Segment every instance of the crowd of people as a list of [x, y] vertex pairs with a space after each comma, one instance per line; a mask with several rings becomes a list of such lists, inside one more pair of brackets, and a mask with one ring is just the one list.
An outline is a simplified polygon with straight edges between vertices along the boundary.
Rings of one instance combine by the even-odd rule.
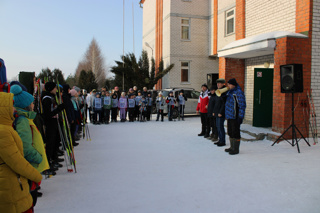
[[198, 105], [196, 111], [200, 113], [201, 119], [202, 129], [198, 136], [202, 136], [211, 140], [216, 145], [221, 147], [226, 145], [224, 123], [227, 119], [227, 130], [229, 137], [230, 147], [224, 150], [231, 155], [235, 155], [239, 153], [241, 135], [240, 134], [240, 126], [242, 123], [245, 115], [246, 103], [245, 96], [235, 78], [230, 79], [227, 83], [227, 87], [225, 86], [226, 80], [221, 78], [216, 80], [216, 83], [209, 90], [206, 84], [202, 84], [202, 90], [199, 97]]
[[[182, 88], [176, 98], [171, 90], [166, 98], [159, 92], [154, 100], [146, 87], [141, 91], [134, 87], [127, 92], [120, 92], [117, 86], [111, 92], [103, 88], [98, 93], [95, 89], [88, 93], [76, 86], [72, 88], [68, 85], [60, 85], [53, 82], [46, 82], [43, 87], [35, 81], [34, 95], [27, 92], [27, 88], [18, 81], [12, 81], [9, 85], [6, 81], [4, 60], [0, 59], [0, 198], [0, 212], [33, 212], [33, 208], [36, 204], [37, 198], [42, 196], [40, 184], [43, 176], [48, 177], [54, 176], [59, 168], [63, 167], [62, 162], [67, 160], [66, 153], [70, 154], [65, 141], [69, 142], [71, 149], [79, 145], [78, 140], [85, 135], [83, 128], [88, 120], [94, 124], [107, 124], [117, 121], [119, 116], [121, 122], [150, 121], [152, 117], [152, 109], [155, 105], [157, 114], [156, 121], [164, 121], [164, 109], [167, 108], [168, 120], [172, 122], [173, 111], [177, 103], [180, 116], [184, 121], [184, 110], [187, 99]], [[224, 79], [218, 79], [217, 84], [208, 90], [208, 86], [203, 84], [196, 111], [201, 115], [202, 130], [199, 135], [212, 140], [218, 146], [226, 146], [224, 123], [227, 118], [228, 133], [230, 140], [230, 148], [224, 150], [232, 155], [239, 153], [240, 141], [240, 126], [243, 120], [246, 106], [244, 94], [235, 79], [230, 79], [226, 88]], [[73, 164], [75, 169], [75, 158]]]
[[128, 92], [120, 92], [117, 85], [111, 93], [104, 88], [103, 87], [99, 93], [94, 88], [88, 95], [86, 91], [83, 91], [82, 100], [85, 101], [85, 105], [89, 110], [89, 120], [94, 124], [108, 124], [111, 122], [117, 122], [118, 113], [122, 123], [127, 121], [131, 122], [138, 121], [143, 122], [151, 120], [155, 100], [155, 104], [157, 115], [156, 121], [159, 121], [161, 116], [161, 121], [164, 122], [164, 112], [165, 106], [167, 103], [168, 120], [172, 121], [173, 112], [172, 111], [178, 102], [180, 115], [183, 121], [184, 119], [184, 113], [185, 103], [187, 100], [183, 89], [179, 91], [179, 95], [176, 97], [173, 96], [173, 91], [170, 91], [168, 97], [163, 97], [162, 92], [159, 92], [157, 97], [153, 100], [152, 93], [144, 86], [143, 91], [137, 90], [137, 87], [130, 88]]

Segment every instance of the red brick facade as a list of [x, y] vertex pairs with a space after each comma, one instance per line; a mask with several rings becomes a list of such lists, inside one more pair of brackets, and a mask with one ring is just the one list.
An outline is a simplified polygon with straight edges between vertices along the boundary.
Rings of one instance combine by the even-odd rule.
[[242, 39], [245, 38], [245, 0], [236, 0], [236, 22], [235, 20], [236, 26], [236, 40]]
[[223, 78], [227, 81], [232, 78], [235, 78], [242, 89], [244, 89], [245, 69], [245, 60], [241, 59], [235, 59], [220, 57], [219, 60], [219, 78]]
[[[306, 91], [309, 90], [310, 92], [311, 80], [311, 39], [307, 38], [299, 38], [285, 37], [276, 40], [276, 48], [274, 56], [275, 63], [274, 64], [274, 74], [273, 97], [273, 122], [272, 126], [274, 131], [283, 132], [291, 123], [291, 106], [292, 94], [287, 94], [281, 93], [280, 74], [280, 65], [291, 64], [303, 64], [303, 78], [304, 92], [295, 94], [294, 104], [295, 108], [295, 122], [300, 131], [306, 136], [308, 132], [305, 125], [305, 118], [306, 119], [303, 115], [303, 108], [300, 103], [306, 100]], [[291, 132], [286, 136], [291, 138]], [[306, 121], [308, 124], [308, 119]]]

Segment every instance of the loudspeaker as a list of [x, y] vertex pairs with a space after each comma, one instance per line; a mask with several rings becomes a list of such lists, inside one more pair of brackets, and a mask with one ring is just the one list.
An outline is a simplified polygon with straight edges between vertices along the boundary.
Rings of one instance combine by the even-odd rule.
[[289, 64], [287, 65], [281, 65], [280, 68], [281, 88], [281, 93], [302, 93], [303, 91], [303, 65], [301, 64]]
[[23, 71], [19, 73], [19, 82], [27, 88], [28, 93], [29, 93], [33, 95], [34, 89], [34, 82], [35, 72], [23, 72]]

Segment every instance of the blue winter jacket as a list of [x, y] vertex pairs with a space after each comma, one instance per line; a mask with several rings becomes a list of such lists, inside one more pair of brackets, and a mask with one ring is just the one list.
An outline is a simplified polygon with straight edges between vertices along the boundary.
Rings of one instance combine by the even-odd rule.
[[246, 104], [245, 96], [239, 85], [238, 84], [235, 88], [229, 91], [228, 90], [225, 108], [225, 115], [226, 119], [235, 119], [239, 118], [243, 119], [245, 114]]
[[7, 82], [6, 71], [6, 69], [3, 59], [0, 58], [0, 84], [2, 84], [6, 82]]

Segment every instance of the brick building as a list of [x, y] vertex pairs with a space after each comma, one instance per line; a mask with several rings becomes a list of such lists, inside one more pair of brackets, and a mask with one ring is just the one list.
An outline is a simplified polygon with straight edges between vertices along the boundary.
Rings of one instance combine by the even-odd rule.
[[[296, 93], [294, 101], [295, 109], [295, 120], [298, 127], [306, 136], [307, 130], [308, 115], [304, 115], [304, 109], [302, 103], [306, 98], [306, 92], [312, 88], [316, 110], [320, 108], [320, 71], [320, 52], [319, 48], [320, 30], [320, 0], [271, 0], [267, 1], [261, 0], [141, 0], [143, 7], [143, 45], [147, 44], [154, 49], [156, 62], [163, 58], [165, 64], [175, 63], [175, 67], [156, 87], [161, 88], [182, 86], [195, 88], [199, 90], [201, 84], [217, 77], [228, 79], [235, 77], [245, 92], [247, 103], [245, 122], [258, 126], [272, 126], [273, 130], [280, 132], [284, 131], [291, 123], [291, 94], [280, 92], [280, 65], [291, 64], [303, 64], [303, 85], [304, 89], [302, 93]], [[144, 45], [143, 49], [149, 51], [151, 56], [151, 49]]]

